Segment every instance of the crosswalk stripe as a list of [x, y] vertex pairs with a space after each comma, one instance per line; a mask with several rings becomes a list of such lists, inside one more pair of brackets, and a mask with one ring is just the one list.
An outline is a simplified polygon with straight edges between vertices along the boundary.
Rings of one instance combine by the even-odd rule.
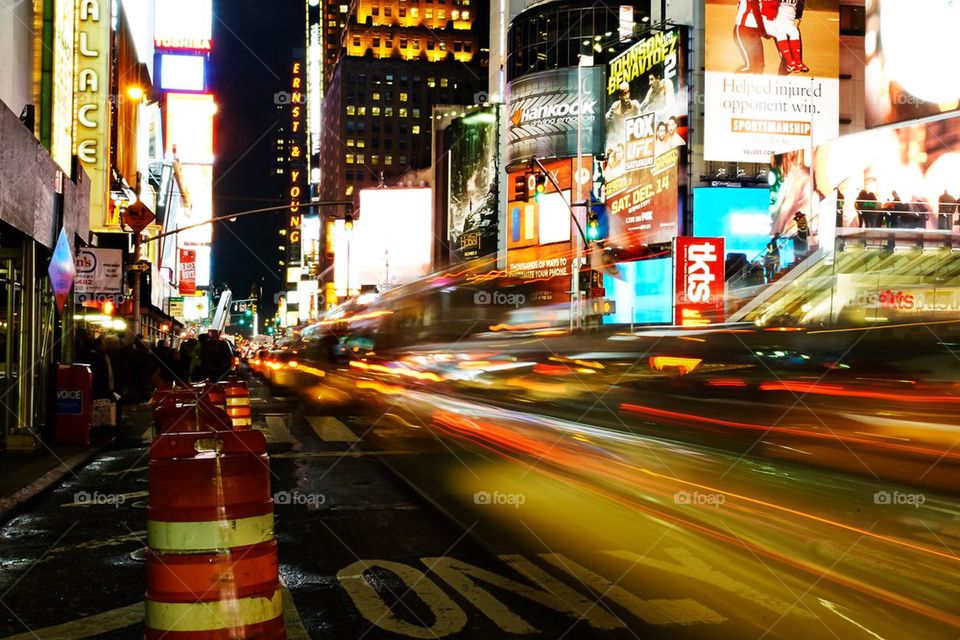
[[355, 443], [359, 441], [356, 435], [338, 419], [328, 416], [312, 416], [307, 418], [309, 423], [317, 435], [323, 440], [327, 442], [332, 442]]
[[268, 431], [266, 434], [267, 442], [287, 444], [292, 444], [294, 441], [292, 435], [287, 427], [283, 416], [279, 415], [266, 415], [266, 424]]

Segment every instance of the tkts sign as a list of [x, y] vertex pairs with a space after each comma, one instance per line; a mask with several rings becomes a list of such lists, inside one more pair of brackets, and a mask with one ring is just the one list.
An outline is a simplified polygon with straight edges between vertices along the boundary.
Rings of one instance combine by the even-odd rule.
[[722, 322], [724, 318], [725, 284], [725, 258], [723, 238], [701, 238], [678, 236], [675, 243], [675, 324], [682, 326], [698, 326]]

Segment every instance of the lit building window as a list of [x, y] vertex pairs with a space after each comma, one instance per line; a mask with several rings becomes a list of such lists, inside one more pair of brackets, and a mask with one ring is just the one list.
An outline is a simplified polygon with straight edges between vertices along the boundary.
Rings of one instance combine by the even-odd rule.
[[384, 110], [384, 115], [387, 117], [392, 117], [393, 113], [393, 108], [391, 107], [386, 107]]
[[413, 125], [411, 130], [412, 134], [416, 135], [420, 133], [421, 129], [420, 125]]
[[371, 108], [371, 115], [377, 117], [375, 116], [380, 116], [380, 114], [381, 110], [379, 106], [374, 106], [372, 107]]
[[420, 43], [419, 39], [416, 39], [412, 41], [412, 47], [415, 51], [420, 49]]
[[419, 17], [419, 11], [417, 7], [411, 7], [410, 9], [410, 13], [411, 17], [415, 18]]
[[427, 78], [427, 86], [430, 88], [435, 88], [436, 86], [436, 79], [432, 77], [428, 77], [430, 78]]
[[451, 11], [451, 18], [454, 20], [458, 20], [460, 14], [458, 10], [455, 9]]
[[370, 163], [373, 164], [379, 164], [379, 156], [375, 154], [370, 156]]
[[381, 98], [381, 94], [378, 92], [373, 92], [372, 95], [372, 99], [375, 101], [379, 101]]
[[399, 116], [400, 118], [404, 118], [408, 117], [408, 113], [406, 108], [400, 108], [399, 111]]
[[432, 9], [426, 9], [425, 12], [425, 18], [430, 21], [433, 17], [433, 13]]
[[420, 109], [418, 108], [414, 108], [412, 112], [414, 118], [419, 118], [420, 116]]
[[346, 141], [346, 146], [349, 147], [353, 147], [355, 144], [355, 140], [351, 138], [348, 138]]
[[328, 20], [328, 26], [332, 27], [336, 27], [337, 25], [337, 20], [335, 19], [330, 19], [332, 20]]
[[345, 14], [349, 11], [348, 5], [344, 4], [340, 4], [339, 7], [339, 12]]
[[365, 154], [357, 154], [356, 159], [357, 163], [359, 164], [363, 164], [365, 160], [364, 155]]
[[[361, 115], [362, 116], [366, 114], [366, 108], [365, 106], [361, 106], [357, 108], [357, 115]], [[443, 85], [441, 86], [445, 86], [447, 85]]]
[[354, 162], [354, 155], [352, 154], [346, 154], [345, 159], [346, 164], [353, 164]]
[[[470, 13], [466, 10], [462, 12], [461, 16], [463, 20], [469, 20]], [[468, 4], [468, 2], [464, 2], [464, 4]]]
[[354, 186], [352, 185], [347, 185], [345, 191], [345, 195], [347, 196], [351, 196], [354, 192]]
[[445, 20], [446, 16], [446, 13], [444, 9], [439, 9], [438, 12], [438, 19], [443, 20]]
[[393, 159], [391, 155], [386, 155], [384, 159], [384, 164], [387, 165], [392, 165], [393, 161]]
[[356, 144], [357, 148], [363, 148], [365, 147], [365, 143], [364, 139], [357, 139]]
[[440, 86], [443, 87], [447, 87], [448, 85], [448, 79], [446, 78], [441, 78], [440, 82]]
[[399, 100], [402, 102], [406, 102], [408, 99], [408, 93], [406, 92], [400, 92], [399, 96]]
[[346, 108], [346, 114], [349, 115], [355, 115], [355, 107], [352, 105], [347, 105]]

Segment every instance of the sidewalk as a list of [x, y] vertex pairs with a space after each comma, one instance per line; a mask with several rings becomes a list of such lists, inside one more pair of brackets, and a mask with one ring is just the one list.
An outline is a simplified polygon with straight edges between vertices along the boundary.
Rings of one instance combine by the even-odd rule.
[[123, 407], [122, 426], [110, 432], [94, 433], [89, 447], [74, 446], [46, 445], [36, 453], [0, 452], [0, 522], [6, 521], [31, 500], [54, 487], [115, 444], [127, 446], [140, 443], [143, 432], [151, 427], [150, 405], [146, 404]]

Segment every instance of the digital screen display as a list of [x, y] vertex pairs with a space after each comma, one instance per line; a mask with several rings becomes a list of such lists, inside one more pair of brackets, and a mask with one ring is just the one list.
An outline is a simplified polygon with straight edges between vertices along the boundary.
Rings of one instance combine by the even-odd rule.
[[710, 188], [694, 188], [694, 213], [693, 236], [700, 237], [724, 237], [726, 254], [741, 253], [749, 260], [757, 259], [766, 248], [771, 236], [771, 217], [769, 211], [770, 194], [768, 189], [753, 188], [712, 187]]
[[166, 152], [168, 157], [176, 156], [182, 164], [213, 164], [213, 117], [216, 109], [213, 96], [208, 94], [169, 93], [167, 97], [166, 122]]
[[538, 200], [539, 216], [539, 244], [543, 245], [569, 241], [571, 232], [571, 215], [567, 204], [569, 196], [566, 192], [562, 194], [554, 192], [541, 195]]
[[615, 300], [616, 309], [614, 314], [603, 317], [603, 324], [656, 323], [667, 324], [671, 322], [673, 300], [672, 275], [673, 259], [669, 257], [622, 263], [618, 265], [623, 278], [617, 278], [604, 274], [603, 279], [606, 299]]
[[205, 57], [197, 55], [162, 54], [160, 58], [160, 86], [162, 90], [185, 91], [203, 91], [205, 87]]

